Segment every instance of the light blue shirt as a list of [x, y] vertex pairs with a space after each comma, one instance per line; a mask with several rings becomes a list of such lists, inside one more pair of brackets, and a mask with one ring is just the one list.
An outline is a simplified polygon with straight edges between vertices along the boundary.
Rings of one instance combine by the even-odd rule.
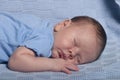
[[44, 20], [37, 17], [33, 15], [23, 14], [18, 14], [4, 13], [0, 13], [0, 63], [3, 62], [7, 62], [9, 58], [13, 53], [16, 49], [17, 48], [20, 46], [24, 46], [29, 49], [33, 50], [36, 54], [37, 56], [50, 57], [51, 55], [51, 50], [53, 43], [53, 30], [54, 24], [49, 22], [48, 20]]

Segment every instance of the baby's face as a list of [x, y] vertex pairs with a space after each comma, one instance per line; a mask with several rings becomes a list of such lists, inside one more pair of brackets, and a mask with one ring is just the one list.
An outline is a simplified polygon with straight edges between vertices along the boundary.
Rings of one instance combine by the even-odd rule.
[[93, 27], [92, 28], [90, 24], [90, 26], [76, 27], [78, 26], [69, 25], [69, 26], [55, 33], [54, 40], [54, 44], [52, 50], [52, 57], [55, 58], [61, 58], [71, 62], [75, 64], [81, 64], [89, 62], [95, 59], [97, 54], [99, 51], [99, 47], [97, 38], [96, 33]]

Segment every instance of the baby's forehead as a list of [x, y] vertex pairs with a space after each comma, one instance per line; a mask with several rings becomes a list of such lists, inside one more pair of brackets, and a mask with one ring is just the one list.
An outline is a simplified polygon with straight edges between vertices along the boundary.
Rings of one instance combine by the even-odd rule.
[[70, 24], [75, 28], [77, 27], [79, 30], [82, 29], [87, 30], [85, 29], [89, 30], [87, 29], [94, 30], [95, 30], [95, 32], [97, 27], [94, 25], [89, 23], [89, 24], [82, 23], [84, 24], [80, 23], [82, 24], [72, 23], [74, 24]]
[[77, 30], [74, 32], [78, 32], [77, 35], [81, 35], [80, 34], [87, 36], [85, 37], [90, 36], [96, 35], [97, 32], [95, 27], [92, 25], [86, 25], [84, 26], [77, 26]]

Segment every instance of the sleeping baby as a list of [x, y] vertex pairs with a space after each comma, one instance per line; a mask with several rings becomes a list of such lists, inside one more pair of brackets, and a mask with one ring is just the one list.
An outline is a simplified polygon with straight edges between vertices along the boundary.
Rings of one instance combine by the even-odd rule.
[[101, 24], [96, 20], [88, 16], [78, 16], [71, 18], [73, 19], [68, 19], [60, 22], [56, 24], [54, 24], [50, 21], [42, 19], [39, 18], [33, 15], [23, 14], [2, 13], [0, 13], [0, 63], [7, 63], [8, 68], [14, 71], [27, 72], [41, 72], [45, 71], [64, 72], [68, 74], [69, 74], [73, 71], [77, 71], [79, 70], [78, 65], [92, 62], [98, 59], [100, 56], [105, 47], [106, 43], [106, 34]]

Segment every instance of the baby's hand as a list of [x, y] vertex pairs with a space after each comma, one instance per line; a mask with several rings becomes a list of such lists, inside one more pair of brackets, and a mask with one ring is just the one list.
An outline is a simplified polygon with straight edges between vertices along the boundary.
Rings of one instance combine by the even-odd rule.
[[60, 71], [64, 72], [68, 74], [71, 74], [71, 71], [78, 71], [79, 70], [78, 66], [63, 59], [53, 59], [54, 63], [53, 64], [53, 69], [52, 67], [53, 71]]

